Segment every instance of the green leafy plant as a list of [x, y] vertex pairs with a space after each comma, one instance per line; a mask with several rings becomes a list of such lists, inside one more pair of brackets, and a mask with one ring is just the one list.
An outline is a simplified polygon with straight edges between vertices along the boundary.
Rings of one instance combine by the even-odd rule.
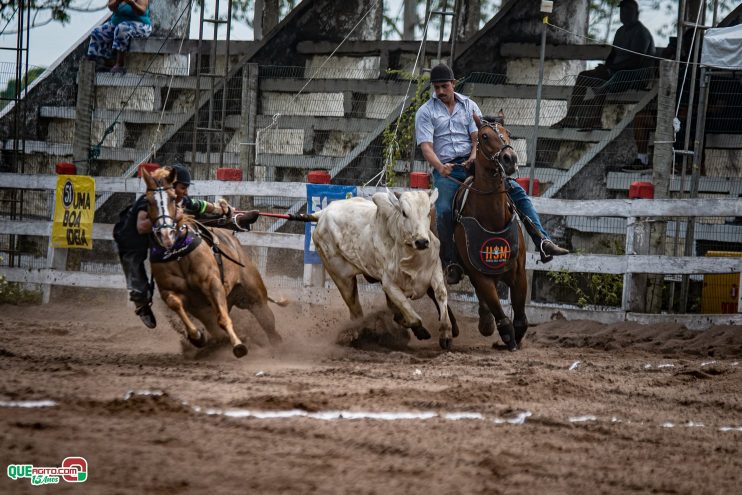
[[[575, 273], [564, 270], [548, 272], [546, 276], [557, 285], [572, 291], [577, 297], [577, 303], [581, 308], [589, 305], [604, 306], [619, 306], [621, 302], [623, 289], [623, 276], [619, 274]], [[616, 242], [612, 247], [615, 255], [623, 254], [624, 249]]]
[[429, 86], [429, 74], [417, 76], [405, 71], [388, 69], [387, 73], [403, 79], [413, 81], [416, 85], [415, 93], [409, 105], [398, 119], [388, 125], [383, 134], [384, 165], [387, 184], [392, 184], [395, 178], [394, 165], [398, 160], [413, 161], [415, 150], [415, 115], [417, 111], [430, 97]]

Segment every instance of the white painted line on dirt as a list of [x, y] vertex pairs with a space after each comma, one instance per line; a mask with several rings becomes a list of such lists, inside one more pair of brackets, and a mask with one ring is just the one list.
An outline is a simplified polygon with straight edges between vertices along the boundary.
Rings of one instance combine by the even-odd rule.
[[708, 361], [704, 362], [701, 363], [701, 367], [703, 367], [712, 364], [714, 364], [718, 361], [713, 360], [712, 361]]
[[614, 416], [611, 418], [611, 422], [614, 423], [621, 423], [624, 422], [620, 419]]
[[688, 427], [704, 427], [706, 426], [702, 423], [698, 422], [698, 423], [691, 420], [690, 420], [683, 426]]
[[52, 400], [26, 400], [24, 401], [0, 401], [0, 407], [15, 408], [36, 408], [53, 407], [57, 405], [57, 402]]
[[419, 369], [415, 369], [414, 373], [417, 377], [418, 376], [422, 375], [422, 371]]
[[569, 417], [569, 421], [573, 423], [586, 422], [593, 421], [597, 421], [597, 417], [592, 415], [585, 415], [581, 416]]
[[719, 428], [719, 430], [723, 432], [733, 431], [737, 431], [742, 432], [742, 426], [735, 426], [737, 427], [729, 426], [724, 426]]
[[664, 422], [666, 423], [662, 423], [660, 426], [664, 428], [674, 428], [675, 426], [675, 424], [671, 422]]
[[568, 370], [571, 371], [577, 370], [579, 367], [581, 363], [579, 360], [574, 362], [571, 365]]
[[124, 400], [128, 400], [136, 396], [160, 396], [164, 395], [164, 391], [155, 389], [151, 390], [147, 389], [140, 390], [128, 390], [124, 395]]
[[532, 413], [529, 411], [519, 412], [516, 417], [512, 418], [495, 418], [493, 421], [497, 424], [504, 424], [521, 425], [525, 423], [528, 417], [532, 416]]
[[461, 413], [446, 413], [441, 416], [447, 420], [465, 420], [469, 419], [474, 420], [481, 420], [485, 419], [483, 415], [479, 413], [459, 412]]
[[[323, 411], [311, 412], [299, 409], [285, 410], [213, 409], [203, 409], [194, 405], [194, 411], [204, 413], [208, 415], [217, 415], [234, 418], [277, 419], [300, 418], [307, 418], [327, 421], [332, 420], [377, 420], [384, 421], [407, 420], [420, 420], [441, 419], [450, 421], [471, 420], [483, 420], [488, 419], [483, 414], [474, 412], [437, 413], [431, 411], [409, 412], [381, 412], [340, 410], [336, 411]], [[491, 418], [497, 424], [504, 424], [521, 425], [525, 423], [526, 418], [533, 414], [529, 411], [525, 411], [512, 418]]]
[[267, 375], [267, 373], [261, 370], [257, 372], [256, 372], [255, 376], [258, 377], [268, 376]]
[[674, 364], [666, 363], [665, 364], [661, 364], [657, 366], [658, 369], [665, 368], [674, 368], [675, 366]]

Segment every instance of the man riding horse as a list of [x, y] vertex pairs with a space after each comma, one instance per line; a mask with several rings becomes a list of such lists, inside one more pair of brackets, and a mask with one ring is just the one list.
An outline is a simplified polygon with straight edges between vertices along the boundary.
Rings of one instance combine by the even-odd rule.
[[[454, 91], [456, 81], [452, 70], [446, 64], [439, 64], [431, 70], [431, 81], [434, 91], [429, 100], [418, 109], [415, 122], [416, 138], [425, 159], [433, 169], [434, 186], [439, 190], [436, 206], [436, 221], [441, 247], [440, 253], [448, 284], [457, 284], [463, 275], [463, 270], [457, 261], [453, 239], [454, 225], [452, 210], [453, 198], [461, 183], [473, 173], [473, 163], [476, 157], [477, 127], [472, 116], [474, 112], [481, 118], [481, 111], [475, 102], [467, 97]], [[540, 252], [542, 262], [549, 262], [554, 256], [567, 255], [569, 251], [555, 244], [542, 226], [539, 216], [525, 190], [512, 178], [508, 177], [508, 195], [516, 207], [530, 236]]]
[[[130, 299], [135, 305], [135, 312], [148, 328], [156, 328], [156, 320], [151, 308], [153, 294], [148, 278], [144, 263], [147, 258], [152, 232], [152, 224], [148, 215], [148, 201], [144, 193], [129, 207], [121, 213], [119, 222], [114, 226], [114, 239], [118, 249], [120, 261], [125, 275]], [[232, 208], [223, 200], [217, 203], [191, 198], [188, 194], [188, 189], [191, 183], [190, 173], [185, 166], [177, 164], [170, 167], [176, 171], [176, 181], [173, 185], [180, 214], [187, 214], [197, 218], [220, 217], [230, 219], [233, 214]], [[258, 211], [250, 211], [239, 216], [239, 227], [246, 229], [258, 219]]]

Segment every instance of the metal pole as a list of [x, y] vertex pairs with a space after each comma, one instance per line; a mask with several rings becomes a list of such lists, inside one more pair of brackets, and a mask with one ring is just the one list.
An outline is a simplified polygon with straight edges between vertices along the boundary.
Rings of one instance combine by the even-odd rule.
[[193, 121], [192, 151], [191, 162], [192, 173], [195, 173], [195, 166], [197, 162], [197, 147], [198, 121], [200, 106], [200, 84], [201, 62], [201, 55], [203, 35], [205, 0], [200, 0], [199, 34], [198, 39], [196, 55], [196, 72]]
[[[674, 70], [673, 69], [674, 79], [672, 83], [675, 87], [677, 102], [683, 96], [677, 92], [677, 81], [680, 69], [684, 25], [686, 5], [686, 0], [681, 0], [678, 15], [676, 30], [676, 48]], [[680, 224], [677, 219], [673, 219], [674, 228], [673, 243], [673, 258], [678, 255], [680, 229]], [[671, 313], [673, 311], [675, 295], [675, 282], [669, 284], [669, 307]], [[670, 167], [671, 177], [674, 177], [675, 157], [673, 152]], [[680, 198], [684, 193], [683, 185], [681, 183]]]
[[535, 178], [535, 168], [537, 149], [538, 136], [540, 120], [540, 110], [542, 95], [542, 91], [544, 71], [546, 40], [546, 24], [548, 21], [548, 17], [546, 14], [543, 19], [540, 54], [539, 71], [539, 75], [537, 87], [535, 117], [531, 150], [529, 154], [530, 169], [529, 172], [529, 183], [528, 194], [532, 196]]
[[442, 42], [444, 34], [445, 22], [445, 14], [447, 7], [447, 0], [444, 0], [441, 12], [440, 11], [439, 40], [437, 54], [437, 59], [440, 64], [442, 47]]
[[[686, 152], [689, 150], [690, 136], [689, 128], [692, 121], [693, 115], [694, 96], [696, 83], [697, 64], [701, 42], [701, 37], [696, 35], [693, 47], [692, 66], [689, 93], [688, 107], [686, 119], [686, 131], [683, 150]], [[689, 285], [689, 275], [683, 275], [682, 277], [679, 310], [681, 312], [685, 312], [687, 306], [687, 302]], [[682, 159], [682, 165], [680, 181], [680, 191], [681, 197], [684, 197], [687, 160], [687, 154], [683, 152]], [[700, 15], [696, 17], [695, 24], [699, 25], [703, 23], [705, 11], [700, 7]], [[684, 255], [689, 257], [687, 239], [686, 239]], [[682, 99], [682, 93], [678, 96]], [[697, 154], [697, 149], [693, 151]]]

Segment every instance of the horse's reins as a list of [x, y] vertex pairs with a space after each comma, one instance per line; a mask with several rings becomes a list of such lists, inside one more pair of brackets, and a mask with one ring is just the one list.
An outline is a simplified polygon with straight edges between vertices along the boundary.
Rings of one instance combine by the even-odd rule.
[[503, 190], [494, 189], [489, 191], [482, 191], [476, 188], [471, 185], [450, 176], [445, 177], [469, 190], [484, 195], [507, 193], [508, 188], [504, 179], [506, 176], [504, 168], [500, 160], [501, 153], [508, 149], [514, 149], [511, 145], [506, 143], [503, 135], [497, 122], [494, 123], [495, 128], [488, 121], [483, 121], [482, 127], [487, 127], [493, 130], [497, 135], [502, 145], [497, 152], [489, 156], [482, 150], [481, 139], [481, 133], [478, 134], [477, 141], [477, 154], [481, 153], [484, 158], [491, 162], [495, 162], [498, 166], [493, 173], [493, 177], [502, 179], [504, 186]]

